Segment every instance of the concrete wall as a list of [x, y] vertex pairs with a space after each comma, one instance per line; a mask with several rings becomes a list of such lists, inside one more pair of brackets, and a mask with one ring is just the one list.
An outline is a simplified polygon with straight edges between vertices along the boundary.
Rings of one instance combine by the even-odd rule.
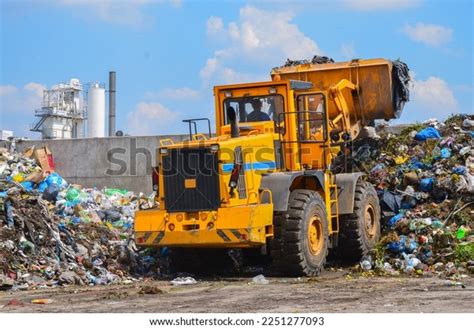
[[56, 171], [70, 183], [80, 184], [85, 187], [93, 187], [102, 188], [106, 187], [123, 188], [136, 192], [151, 193], [152, 189], [151, 175], [152, 169], [155, 164], [156, 149], [160, 146], [160, 140], [170, 138], [177, 142], [182, 140], [189, 135], [174, 135], [172, 136], [115, 137], [55, 140], [29, 140], [17, 142], [17, 149], [21, 152], [30, 147], [47, 145], [53, 154]]

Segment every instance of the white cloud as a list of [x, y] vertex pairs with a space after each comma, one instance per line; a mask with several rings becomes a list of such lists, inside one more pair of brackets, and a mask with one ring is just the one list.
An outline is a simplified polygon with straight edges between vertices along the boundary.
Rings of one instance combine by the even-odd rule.
[[[261, 73], [257, 74], [253, 73], [249, 74], [238, 72], [233, 68], [237, 62], [251, 64], [265, 65], [267, 75], [264, 79], [269, 80], [268, 72], [271, 67], [282, 64], [288, 58], [297, 59], [310, 58], [317, 54], [324, 54], [316, 42], [304, 34], [292, 21], [294, 16], [292, 12], [286, 11], [267, 11], [251, 6], [246, 6], [240, 9], [238, 21], [230, 22], [226, 27], [220, 17], [211, 17], [207, 23], [207, 30], [220, 33], [208, 33], [209, 37], [221, 40], [224, 44], [222, 48], [215, 51], [213, 57], [209, 58], [200, 73], [202, 79], [206, 82], [215, 79], [215, 82], [237, 82], [234, 80], [264, 76]], [[214, 35], [219, 34], [219, 38]]]
[[200, 97], [199, 91], [186, 87], [178, 88], [175, 89], [171, 88], [167, 88], [154, 92], [147, 92], [144, 97], [151, 98], [169, 99], [176, 100], [189, 100], [196, 99]]
[[399, 10], [409, 8], [417, 7], [423, 1], [419, 0], [341, 0], [342, 4], [347, 7], [354, 10], [361, 11], [366, 11], [389, 10]]
[[414, 26], [408, 25], [408, 24], [404, 26], [403, 31], [411, 40], [425, 44], [429, 46], [438, 47], [452, 40], [453, 29], [448, 28], [441, 25], [430, 24], [418, 23]]
[[445, 81], [438, 77], [431, 76], [425, 80], [414, 80], [413, 85], [413, 101], [423, 105], [434, 110], [456, 110], [458, 105], [453, 93], [451, 89]]
[[17, 89], [15, 86], [11, 85], [0, 85], [0, 96], [2, 96], [14, 93], [18, 90]]
[[36, 96], [41, 98], [43, 95], [43, 91], [46, 87], [44, 85], [34, 82], [30, 82], [24, 86], [24, 89], [31, 92], [36, 95]]
[[450, 86], [442, 78], [431, 76], [424, 80], [418, 80], [412, 77], [411, 94], [411, 101], [407, 105], [407, 109], [402, 113], [402, 120], [408, 122], [416, 120], [424, 120], [432, 117], [436, 117], [439, 119], [444, 119], [451, 114], [459, 111], [458, 103]]
[[351, 43], [343, 43], [341, 46], [341, 52], [343, 57], [348, 60], [354, 59], [356, 55], [355, 49], [354, 42], [349, 42]]
[[43, 91], [46, 87], [39, 83], [35, 82], [31, 82], [19, 88], [12, 85], [6, 85], [0, 86], [0, 107], [2, 112], [7, 113], [21, 113], [25, 114], [30, 113], [32, 121], [33, 119], [34, 110], [41, 107]]
[[39, 83], [33, 81], [22, 86], [6, 85], [0, 85], [0, 129], [6, 129], [13, 130], [16, 136], [27, 136], [32, 137], [35, 135], [29, 131], [29, 125], [34, 122], [37, 118], [34, 116], [35, 110], [40, 108], [42, 104], [42, 95], [43, 91], [46, 87]]
[[173, 124], [177, 123], [181, 113], [174, 112], [159, 103], [153, 102], [139, 102], [136, 106], [134, 111], [128, 114], [128, 133], [135, 135], [154, 135], [165, 134], [173, 131]]
[[223, 22], [222, 18], [213, 16], [211, 16], [207, 21], [206, 25], [207, 29], [207, 34], [210, 35], [214, 35], [222, 31], [223, 29]]
[[109, 23], [134, 26], [143, 26], [148, 24], [154, 20], [151, 16], [146, 14], [145, 7], [146, 5], [168, 3], [175, 7], [180, 7], [182, 2], [181, 0], [105, 0], [53, 0], [52, 3], [60, 6], [73, 8], [76, 12], [89, 19], [95, 17]]
[[216, 72], [218, 63], [217, 62], [217, 58], [209, 58], [206, 63], [204, 67], [200, 70], [200, 77], [204, 80], [209, 80], [213, 75]]

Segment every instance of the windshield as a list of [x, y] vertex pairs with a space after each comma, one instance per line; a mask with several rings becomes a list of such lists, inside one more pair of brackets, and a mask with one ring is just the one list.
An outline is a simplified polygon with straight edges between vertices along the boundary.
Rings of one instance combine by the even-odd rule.
[[227, 108], [232, 107], [235, 111], [237, 116], [238, 122], [247, 122], [270, 121], [278, 122], [279, 118], [279, 114], [284, 112], [283, 103], [284, 103], [282, 95], [266, 95], [264, 96], [258, 96], [235, 98], [229, 98], [224, 101], [224, 108], [225, 124], [228, 124], [227, 114]]

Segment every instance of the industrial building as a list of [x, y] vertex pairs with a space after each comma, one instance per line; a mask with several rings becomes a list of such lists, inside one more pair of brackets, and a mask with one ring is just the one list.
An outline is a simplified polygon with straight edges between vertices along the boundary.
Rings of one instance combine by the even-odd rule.
[[[41, 133], [41, 139], [60, 139], [95, 138], [106, 137], [106, 103], [105, 98], [106, 91], [105, 84], [97, 82], [83, 84], [77, 79], [72, 79], [67, 83], [61, 83], [43, 91], [43, 97], [41, 108], [35, 110], [35, 120], [30, 127], [31, 131]], [[115, 136], [115, 72], [109, 72], [109, 136]]]

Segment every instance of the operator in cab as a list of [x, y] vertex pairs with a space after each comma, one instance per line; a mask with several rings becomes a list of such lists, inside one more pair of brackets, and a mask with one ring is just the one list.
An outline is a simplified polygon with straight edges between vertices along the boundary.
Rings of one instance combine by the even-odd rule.
[[267, 113], [262, 112], [262, 101], [257, 98], [252, 100], [251, 104], [253, 108], [253, 110], [247, 117], [247, 122], [270, 121], [271, 120]]

